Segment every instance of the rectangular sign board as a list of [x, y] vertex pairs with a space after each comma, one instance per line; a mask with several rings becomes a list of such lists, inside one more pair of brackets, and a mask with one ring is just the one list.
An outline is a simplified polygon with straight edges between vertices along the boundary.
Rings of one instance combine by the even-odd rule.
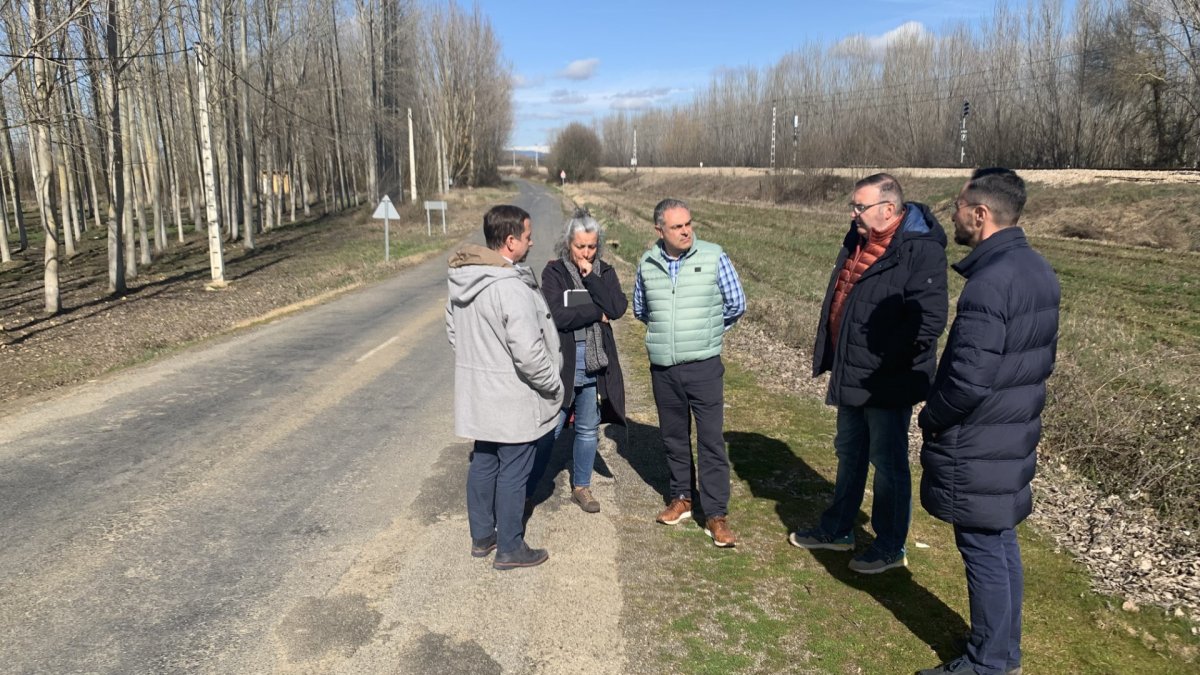
[[443, 201], [424, 201], [424, 208], [427, 210], [440, 210], [445, 211], [447, 208], [447, 202]]

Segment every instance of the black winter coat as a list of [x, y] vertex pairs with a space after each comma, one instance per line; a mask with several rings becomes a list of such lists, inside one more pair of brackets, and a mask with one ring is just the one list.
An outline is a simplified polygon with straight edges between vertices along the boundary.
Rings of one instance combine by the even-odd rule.
[[852, 223], [832, 272], [821, 311], [813, 354], [813, 377], [831, 370], [827, 399], [829, 405], [885, 407], [906, 407], [925, 399], [935, 371], [937, 340], [946, 326], [948, 311], [946, 240], [945, 231], [926, 205], [908, 202], [904, 220], [883, 254], [861, 276], [846, 299], [835, 349], [828, 333], [830, 308], [838, 276], [846, 260], [857, 248], [860, 236]]
[[[542, 290], [559, 333], [562, 362], [561, 374], [565, 391], [564, 408], [570, 408], [573, 402], [576, 349], [574, 331], [600, 321], [603, 314], [611, 321], [620, 318], [627, 311], [628, 301], [621, 289], [615, 269], [602, 260], [595, 260], [592, 273], [581, 279], [592, 300], [592, 305], [565, 307], [563, 301], [563, 291], [574, 288], [573, 281], [562, 260], [552, 260], [544, 267], [542, 275]], [[601, 400], [601, 421], [626, 425], [626, 416], [624, 383], [612, 329], [610, 323], [600, 323], [603, 346], [609, 365], [597, 375], [597, 390]]]
[[957, 303], [957, 312], [928, 401], [917, 420], [923, 431], [921, 503], [931, 515], [958, 526], [996, 530], [1013, 528], [1032, 512], [1030, 483], [1035, 473], [1036, 451], [1041, 429], [1040, 415], [1046, 399], [1046, 381], [1053, 371], [1056, 355], [1060, 293], [1059, 281], [1051, 267], [1029, 244], [1021, 228], [1011, 226], [988, 237], [953, 268], [968, 279]]

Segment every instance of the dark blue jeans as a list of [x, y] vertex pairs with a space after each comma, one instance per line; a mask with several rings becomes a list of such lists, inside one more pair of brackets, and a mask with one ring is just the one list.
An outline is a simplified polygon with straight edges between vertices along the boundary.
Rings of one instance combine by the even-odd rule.
[[912, 407], [882, 408], [838, 406], [837, 429], [834, 443], [838, 461], [834, 500], [821, 517], [820, 528], [827, 535], [841, 537], [850, 534], [863, 501], [869, 464], [875, 468], [871, 522], [876, 537], [874, 547], [888, 556], [904, 549], [911, 516], [911, 476], [908, 455], [908, 431]]
[[535, 453], [535, 442], [519, 444], [504, 444], [476, 440], [471, 457], [467, 483], [467, 505], [471, 535], [474, 540], [488, 538], [494, 531], [497, 537], [497, 552], [504, 553], [519, 550], [523, 543], [523, 516], [525, 492]]
[[967, 656], [977, 672], [986, 675], [1001, 674], [1021, 666], [1021, 636], [1023, 589], [1023, 568], [1015, 529], [993, 530], [959, 527], [954, 527], [956, 544], [963, 558], [968, 584], [971, 631], [967, 649]]

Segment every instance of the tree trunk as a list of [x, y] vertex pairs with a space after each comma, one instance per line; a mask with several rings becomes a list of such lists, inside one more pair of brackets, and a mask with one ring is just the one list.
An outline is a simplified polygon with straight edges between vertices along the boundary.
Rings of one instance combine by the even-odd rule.
[[119, 92], [124, 113], [121, 117], [121, 132], [119, 136], [121, 143], [121, 154], [125, 160], [122, 164], [124, 192], [124, 218], [123, 222], [125, 275], [127, 279], [135, 279], [138, 274], [138, 262], [135, 235], [135, 217], [139, 220], [143, 217], [138, 208], [133, 166], [136, 161], [133, 142], [132, 115], [127, 90]]
[[108, 257], [108, 292], [122, 296], [126, 291], [126, 283], [122, 242], [123, 236], [124, 203], [124, 164], [121, 137], [121, 116], [119, 91], [122, 66], [119, 62], [119, 22], [120, 0], [108, 0], [105, 39], [108, 64], [108, 86], [106, 92], [109, 98], [108, 142], [109, 176], [109, 203], [107, 241]]
[[44, 289], [45, 311], [49, 314], [57, 314], [61, 308], [58, 267], [58, 215], [54, 211], [50, 182], [53, 169], [50, 123], [52, 84], [45, 54], [54, 47], [45, 32], [47, 28], [42, 0], [33, 0], [29, 4], [34, 83], [30, 111], [34, 113], [30, 123], [30, 131], [35, 158], [34, 167], [34, 190], [41, 206], [43, 232], [45, 236], [44, 261]]
[[249, 2], [243, 2], [240, 16], [239, 37], [240, 64], [242, 80], [238, 89], [240, 96], [240, 133], [242, 164], [242, 178], [243, 246], [247, 251], [255, 248], [254, 235], [255, 231], [254, 208], [257, 197], [255, 190], [254, 169], [254, 145], [250, 134], [249, 113], [249, 76], [247, 34], [247, 15], [249, 11]]
[[211, 9], [208, 0], [202, 0], [200, 4], [201, 44], [197, 46], [197, 55], [200, 68], [197, 79], [199, 86], [197, 101], [200, 111], [200, 132], [203, 163], [210, 261], [210, 269], [213, 286], [225, 286], [222, 244], [216, 190], [215, 165], [212, 150], [211, 129], [208, 110], [208, 101], [209, 69], [205, 64], [209, 58], [207, 50], [212, 46]]
[[14, 214], [14, 220], [18, 233], [18, 251], [23, 251], [28, 248], [28, 242], [27, 233], [21, 201], [20, 183], [17, 178], [15, 157], [9, 129], [9, 124], [3, 96], [0, 96], [0, 159], [3, 163], [4, 178], [7, 182], [7, 192]]
[[[76, 121], [73, 126], [74, 136], [78, 145], [82, 147], [84, 171], [87, 181], [87, 190], [93, 222], [97, 229], [103, 229], [103, 222], [99, 204], [99, 194], [95, 174], [96, 168], [91, 139], [84, 124], [84, 120], [75, 99], [78, 93], [74, 90], [77, 83], [73, 86], [68, 86], [65, 91], [68, 108], [68, 114]], [[102, 114], [100, 110], [94, 111], [97, 121], [101, 120]], [[102, 140], [104, 135], [99, 135]]]
[[[166, 98], [168, 114], [165, 121], [162, 112], [162, 87], [155, 87], [155, 110], [162, 136], [162, 142], [164, 147], [173, 218], [179, 244], [185, 243], [185, 239], [182, 220], [180, 192], [181, 185], [179, 173], [179, 148], [181, 144], [176, 134], [176, 123], [178, 119], [176, 112], [173, 95], [168, 91]], [[169, 51], [166, 17], [164, 15], [160, 28], [161, 50], [164, 54]], [[163, 81], [169, 85], [172, 79], [170, 56], [166, 58]], [[186, 73], [186, 60], [183, 65]]]
[[[74, 195], [68, 174], [68, 158], [61, 142], [57, 146], [59, 158], [55, 163], [58, 183], [59, 204], [62, 221], [62, 230], [65, 256], [69, 259], [74, 257], [76, 253], [75, 244], [77, 240], [77, 230], [78, 224], [75, 214], [73, 202]], [[54, 148], [52, 143], [52, 153]]]
[[[152, 128], [150, 128], [151, 118], [148, 113], [147, 87], [143, 87], [139, 93], [138, 117], [142, 146], [142, 170], [145, 189], [144, 194], [153, 218], [154, 254], [162, 254], [166, 249], [166, 233], [163, 216], [161, 194], [161, 172], [158, 148], [153, 138]], [[149, 264], [148, 255], [143, 255], [144, 264]]]
[[0, 180], [0, 221], [2, 221], [3, 231], [0, 235], [0, 263], [7, 263], [12, 261], [11, 252], [8, 239], [10, 235], [10, 222], [8, 214], [5, 180]]
[[306, 217], [311, 215], [310, 202], [310, 190], [308, 174], [307, 152], [301, 152], [299, 160], [300, 166], [300, 179], [301, 199], [303, 206], [303, 210]]

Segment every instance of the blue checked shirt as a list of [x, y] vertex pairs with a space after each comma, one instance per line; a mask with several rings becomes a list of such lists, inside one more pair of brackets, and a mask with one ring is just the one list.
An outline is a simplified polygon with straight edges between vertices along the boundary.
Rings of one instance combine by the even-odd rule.
[[[723, 313], [725, 330], [730, 329], [745, 312], [746, 306], [746, 297], [738, 275], [727, 254], [723, 251], [719, 257], [718, 272], [718, 284], [723, 300]], [[639, 267], [635, 280], [633, 292], [633, 311], [636, 318], [644, 323], [648, 321], [648, 317], [643, 280]], [[664, 257], [668, 262], [668, 271], [673, 284], [675, 282], [681, 258], [673, 259], [664, 252]], [[656, 245], [661, 247], [661, 242]]]

